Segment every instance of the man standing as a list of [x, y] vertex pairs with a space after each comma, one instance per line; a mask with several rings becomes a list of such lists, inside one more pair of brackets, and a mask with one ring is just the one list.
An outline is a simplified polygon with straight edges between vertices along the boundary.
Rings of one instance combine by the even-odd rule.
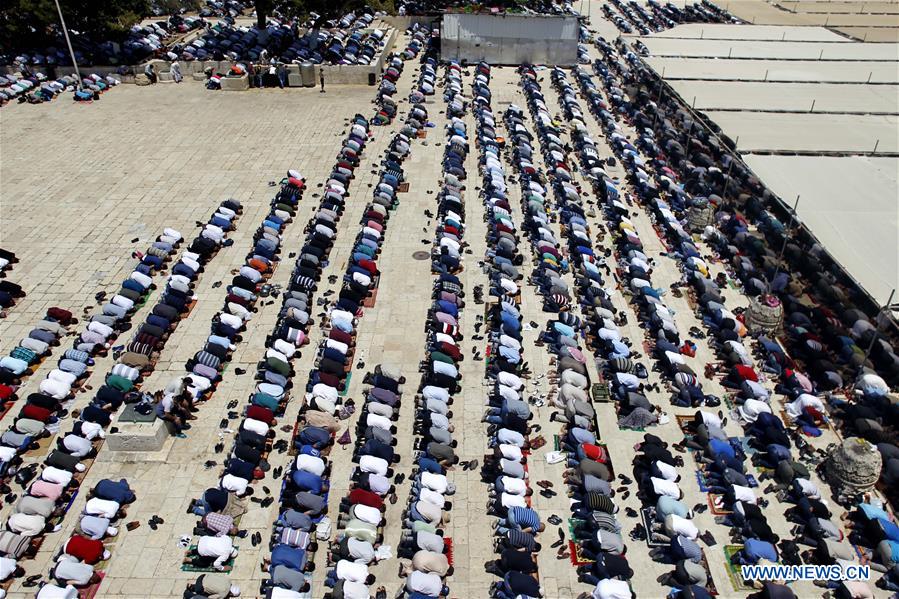
[[321, 85], [320, 93], [325, 93], [325, 85], [324, 72], [323, 68], [320, 68], [320, 87]]

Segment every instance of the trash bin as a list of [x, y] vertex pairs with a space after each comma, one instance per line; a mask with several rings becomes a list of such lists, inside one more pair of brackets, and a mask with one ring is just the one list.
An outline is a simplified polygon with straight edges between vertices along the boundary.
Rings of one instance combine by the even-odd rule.
[[376, 85], [376, 73], [372, 72], [369, 72], [368, 77], [368, 86], [372, 86]]
[[302, 83], [303, 87], [315, 87], [315, 72], [314, 65], [309, 62], [305, 62], [300, 65], [300, 71]]

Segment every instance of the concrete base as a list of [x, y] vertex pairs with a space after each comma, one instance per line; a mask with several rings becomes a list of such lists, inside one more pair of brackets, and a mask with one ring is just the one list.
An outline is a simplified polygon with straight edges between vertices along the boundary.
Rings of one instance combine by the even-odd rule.
[[132, 452], [136, 451], [147, 452], [160, 451], [170, 435], [164, 421], [158, 419], [150, 423], [117, 422], [118, 432], [107, 436], [106, 445], [111, 451], [123, 451]]
[[221, 80], [221, 87], [222, 91], [245, 91], [249, 89], [249, 79], [247, 75], [244, 75], [240, 77], [223, 77]]

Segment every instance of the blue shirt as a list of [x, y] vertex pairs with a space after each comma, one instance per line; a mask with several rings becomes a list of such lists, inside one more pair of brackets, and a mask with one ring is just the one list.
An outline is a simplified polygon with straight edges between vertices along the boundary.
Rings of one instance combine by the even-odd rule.
[[883, 518], [878, 518], [877, 522], [886, 539], [890, 541], [899, 542], [899, 526], [888, 520]]
[[791, 455], [790, 450], [786, 447], [782, 445], [776, 444], [771, 444], [766, 447], [766, 451], [771, 457], [777, 461], [787, 460], [791, 459]]
[[444, 471], [441, 465], [435, 460], [424, 455], [418, 460], [418, 467], [423, 471], [434, 473], [443, 474]]
[[501, 316], [503, 326], [512, 331], [517, 331], [522, 327], [518, 320], [514, 317], [504, 312], [503, 312]]
[[333, 326], [344, 332], [348, 332], [348, 333], [353, 331], [353, 326], [351, 322], [340, 320], [335, 321], [331, 321]]
[[510, 362], [517, 364], [521, 359], [520, 353], [511, 348], [504, 346], [500, 346], [498, 351], [501, 356], [505, 358]]
[[304, 445], [300, 447], [299, 452], [301, 454], [309, 455], [315, 457], [321, 457], [321, 452], [317, 449], [310, 445]]
[[666, 495], [661, 495], [657, 501], [656, 509], [657, 511], [657, 519], [660, 515], [663, 518], [668, 515], [677, 515], [683, 518], [686, 518], [689, 511], [685, 504], [678, 500]]
[[761, 558], [771, 562], [778, 562], [778, 556], [775, 548], [771, 543], [757, 539], [752, 538], [745, 540], [744, 549], [744, 554], [748, 560], [756, 564]]
[[330, 433], [326, 429], [318, 427], [307, 426], [301, 430], [297, 440], [305, 444], [317, 444], [322, 445], [326, 444], [330, 441], [331, 437]]
[[125, 479], [118, 481], [114, 481], [107, 479], [103, 479], [97, 483], [94, 489], [96, 496], [104, 499], [114, 501], [121, 504], [126, 504], [135, 500], [135, 496]]
[[313, 523], [311, 517], [303, 513], [293, 509], [289, 509], [282, 513], [279, 519], [280, 523], [287, 527], [300, 530], [309, 531], [313, 527]]
[[735, 455], [734, 449], [729, 442], [717, 439], [712, 439], [709, 443], [709, 447], [710, 451], [713, 456], [721, 456], [727, 458], [733, 458]]
[[859, 505], [859, 508], [868, 519], [874, 519], [883, 518], [888, 520], [890, 518], [889, 514], [882, 509], [875, 506], [871, 504], [864, 503]]
[[459, 310], [457, 306], [451, 302], [444, 300], [438, 300], [436, 303], [439, 310], [452, 316], [457, 318]]
[[223, 347], [227, 349], [230, 348], [231, 342], [227, 337], [215, 335], [210, 335], [207, 339], [207, 343], [218, 345]]
[[277, 565], [282, 565], [294, 570], [303, 571], [306, 561], [306, 553], [304, 549], [294, 548], [284, 544], [279, 544], [272, 549], [271, 562], [271, 569], [274, 569]]
[[308, 491], [317, 495], [321, 493], [323, 484], [323, 481], [321, 477], [312, 473], [300, 470], [296, 470], [290, 475], [295, 485], [302, 491]]

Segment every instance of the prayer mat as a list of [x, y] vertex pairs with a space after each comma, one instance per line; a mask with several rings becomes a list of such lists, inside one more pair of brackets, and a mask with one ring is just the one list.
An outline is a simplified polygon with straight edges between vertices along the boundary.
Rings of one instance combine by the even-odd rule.
[[47, 455], [46, 454], [50, 453], [48, 450], [53, 443], [56, 437], [52, 436], [43, 437], [37, 441], [38, 449], [30, 450], [41, 454]]
[[397, 193], [405, 193], [409, 191], [410, 187], [410, 183], [408, 182], [403, 182], [398, 185]]
[[594, 563], [596, 561], [587, 558], [582, 555], [580, 546], [573, 541], [569, 540], [568, 542], [570, 555], [569, 557], [573, 566], [577, 567]]
[[622, 431], [644, 432], [646, 432], [646, 428], [644, 427], [632, 427], [620, 426], [619, 424], [618, 428]]
[[561, 451], [561, 440], [559, 435], [554, 433], [553, 437], [554, 441], [553, 445], [554, 449], [554, 451]]
[[722, 401], [727, 408], [732, 411], [736, 409], [736, 405], [733, 400], [733, 396], [726, 394], [722, 396]]
[[700, 563], [706, 571], [707, 577], [707, 584], [705, 588], [711, 595], [716, 596], [719, 594], [714, 582], [710, 568], [707, 556], [704, 550], [702, 550], [701, 553], [702, 558]]
[[148, 293], [143, 296], [134, 304], [133, 309], [135, 312], [143, 308], [149, 301], [152, 294]]
[[[809, 437], [816, 437], [820, 436], [821, 432], [817, 435], [812, 434], [806, 431], [804, 426], [796, 425], [793, 419], [788, 416], [785, 408], [780, 411], [780, 417], [785, 424], [788, 423], [797, 427], [800, 432]], [[831, 421], [826, 416], [823, 419], [815, 422], [815, 426], [816, 430], [822, 431], [826, 429], [834, 430]]]
[[717, 494], [709, 493], [707, 501], [708, 501], [709, 507], [711, 513], [717, 515], [727, 515], [732, 513], [732, 511], [727, 510], [722, 507], [721, 509], [715, 505], [715, 499], [722, 496]]
[[732, 557], [739, 551], [743, 549], [744, 545], [727, 545], [723, 547], [726, 561], [725, 566], [733, 588], [737, 591], [750, 591], [754, 590], [752, 586], [747, 584], [744, 580], [741, 573], [741, 565], [732, 563]]
[[95, 571], [99, 578], [97, 582], [87, 587], [78, 590], [78, 595], [79, 599], [93, 599], [96, 597], [105, 576], [105, 571]]
[[666, 235], [659, 224], [655, 223], [652, 226], [652, 227], [665, 249], [665, 252], [668, 253], [671, 251], [667, 241]]
[[[191, 564], [183, 563], [181, 565], [181, 571], [188, 572], [193, 572], [212, 573], [217, 571], [211, 561], [210, 565], [204, 568], [198, 567]], [[198, 545], [191, 545], [188, 550], [185, 557], [191, 558], [198, 557], [197, 550]], [[236, 557], [232, 557], [223, 565], [233, 567]], [[234, 549], [238, 549], [238, 546], [234, 545]]]
[[1, 408], [0, 409], [0, 419], [4, 418], [12, 409], [15, 403], [16, 402], [10, 402], [6, 404]]
[[370, 296], [366, 297], [363, 301], [362, 305], [366, 308], [373, 308], [375, 305], [377, 299], [378, 291], [377, 285], [375, 284]]
[[691, 310], [695, 312], [698, 308], [698, 302], [693, 293], [688, 293], [686, 296], [686, 301]]
[[[696, 476], [699, 487], [702, 492], [709, 493], [709, 486], [707, 482], [705, 470], [699, 467], [696, 472]], [[746, 476], [749, 488], [755, 488], [760, 485], [754, 476], [747, 474]]]
[[298, 420], [294, 424], [292, 432], [290, 438], [290, 442], [287, 454], [292, 457], [298, 455], [299, 451], [296, 445], [295, 441], [300, 429], [300, 424]]
[[652, 523], [655, 517], [655, 507], [647, 507], [642, 509], [641, 510], [641, 517], [643, 525], [646, 530], [646, 543], [649, 548], [663, 547], [667, 547], [670, 543], [661, 541], [652, 541], [651, 537], [652, 535]]
[[870, 564], [870, 558], [868, 553], [866, 549], [855, 544], [852, 545], [858, 557], [859, 564], [864, 566]]
[[454, 559], [453, 554], [453, 541], [451, 537], [445, 537], [444, 540], [445, 549], [445, 553], [447, 557], [448, 564], [452, 567]]
[[[29, 366], [29, 368], [19, 377], [21, 382], [19, 385], [19, 388], [34, 374], [51, 355], [52, 354], [48, 354], [43, 356], [37, 361]], [[82, 383], [78, 383], [77, 387], [81, 387]]]
[[351, 378], [352, 380], [352, 371], [350, 371], [344, 380], [344, 388], [339, 394], [340, 397], [345, 397], [349, 393]]
[[64, 508], [62, 514], [58, 519], [60, 524], [64, 516], [71, 508], [75, 501], [78, 495], [80, 489], [76, 489], [73, 493], [71, 498]]
[[760, 475], [759, 481], [760, 479], [761, 481], [761, 475], [763, 475], [767, 474], [773, 476], [775, 472], [773, 469], [762, 466], [757, 466], [756, 469]]
[[675, 415], [676, 421], [681, 430], [687, 435], [689, 434], [688, 424], [691, 424], [694, 420], [695, 416], [681, 415]]
[[611, 398], [608, 386], [600, 383], [594, 383], [591, 389], [591, 393], [594, 403], [607, 403], [611, 401]]
[[611, 461], [611, 457], [608, 447], [607, 443], [597, 440], [596, 445], [603, 448], [610, 459], [610, 461], [607, 463], [605, 465], [609, 471], [611, 480], [614, 480], [616, 476], [615, 471], [613, 465]]
[[747, 436], [742, 436], [744, 437], [739, 437], [741, 444], [742, 449], [746, 456], [748, 457], [758, 452], [757, 450], [750, 445], [751, 438]]
[[574, 531], [577, 526], [586, 522], [586, 521], [581, 519], [575, 518], [568, 518], [568, 531], [571, 538], [575, 537]]

